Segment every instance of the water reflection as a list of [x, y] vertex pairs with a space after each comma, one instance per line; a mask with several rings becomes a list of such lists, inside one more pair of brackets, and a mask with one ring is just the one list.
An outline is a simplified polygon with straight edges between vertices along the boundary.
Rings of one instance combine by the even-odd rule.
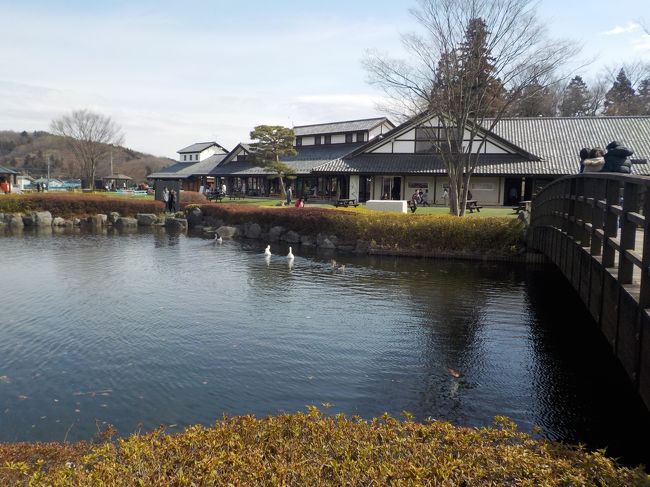
[[303, 409], [306, 404], [332, 404], [331, 410], [368, 416], [410, 410], [417, 418], [434, 417], [472, 426], [489, 424], [495, 415], [506, 414], [528, 430], [539, 424], [550, 437], [597, 446], [612, 445], [628, 459], [635, 455], [626, 438], [641, 440], [646, 432], [647, 418], [621, 372], [612, 363], [585, 310], [556, 273], [514, 266], [331, 254], [304, 247], [294, 248], [295, 261], [285, 258], [289, 247], [274, 243], [273, 256], [265, 258], [262, 243], [224, 240], [223, 244], [156, 229], [140, 230], [127, 235], [72, 231], [43, 236], [30, 231], [0, 240], [5, 263], [0, 288], [6, 320], [0, 323], [0, 374], [10, 382], [0, 382], [1, 440], [62, 439], [72, 423], [69, 439], [88, 438], [95, 430], [95, 419], [114, 424], [124, 433], [165, 424], [209, 423], [223, 414], [266, 414]]

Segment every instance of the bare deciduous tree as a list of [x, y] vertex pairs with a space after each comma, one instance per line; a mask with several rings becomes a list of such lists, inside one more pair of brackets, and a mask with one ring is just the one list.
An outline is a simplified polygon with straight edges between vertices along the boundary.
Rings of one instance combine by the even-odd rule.
[[64, 137], [77, 158], [80, 166], [80, 171], [87, 186], [93, 188], [97, 165], [106, 155], [110, 149], [109, 145], [120, 145], [123, 141], [123, 135], [119, 126], [109, 117], [84, 109], [64, 115], [52, 121], [49, 128], [53, 133]]
[[424, 31], [422, 35], [403, 35], [403, 42], [411, 57], [410, 61], [386, 58], [375, 52], [369, 53], [364, 62], [372, 83], [383, 89], [395, 110], [408, 114], [427, 113], [437, 117], [447, 139], [438, 144], [438, 153], [450, 177], [450, 213], [464, 215], [470, 179], [479, 161], [478, 155], [485, 144], [487, 134], [482, 128], [492, 130], [515, 100], [532, 96], [567, 77], [558, 75], [558, 69], [579, 52], [579, 46], [568, 41], [547, 39], [546, 29], [537, 18], [534, 0], [420, 0], [419, 8], [411, 11]]

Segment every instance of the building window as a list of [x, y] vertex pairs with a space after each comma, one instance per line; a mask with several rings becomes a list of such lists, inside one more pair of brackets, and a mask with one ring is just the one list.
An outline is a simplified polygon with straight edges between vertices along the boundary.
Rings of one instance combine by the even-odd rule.
[[365, 132], [361, 131], [359, 132], [357, 132], [357, 134], [356, 138], [357, 142], [364, 142], [365, 140]]
[[353, 141], [353, 134], [351, 133], [349, 133], [345, 135], [345, 142], [348, 143], [352, 143]]
[[185, 155], [183, 155], [183, 160], [186, 161], [187, 160], [187, 156]]
[[324, 142], [326, 144], [331, 144], [331, 135], [325, 135], [324, 138], [325, 139]]
[[300, 137], [296, 137], [296, 146], [298, 147], [302, 146], [302, 137], [298, 136]]
[[315, 136], [315, 145], [321, 145], [321, 137], [322, 136], [319, 135]]

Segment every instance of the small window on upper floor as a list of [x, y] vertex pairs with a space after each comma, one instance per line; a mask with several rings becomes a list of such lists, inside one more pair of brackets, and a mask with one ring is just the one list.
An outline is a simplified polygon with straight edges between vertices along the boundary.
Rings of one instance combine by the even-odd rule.
[[315, 136], [315, 145], [321, 145], [321, 137], [322, 136], [319, 135]]
[[302, 138], [303, 137], [299, 136], [297, 137], [296, 138], [296, 146], [298, 147], [302, 146]]
[[332, 143], [331, 140], [331, 135], [325, 135], [324, 138], [325, 139], [324, 142], [327, 146], [327, 144], [331, 144]]
[[358, 131], [357, 134], [356, 138], [357, 142], [364, 142], [365, 140], [365, 132], [363, 131]]
[[347, 133], [349, 134], [345, 134], [345, 142], [348, 143], [352, 143], [353, 141], [353, 134], [351, 133]]

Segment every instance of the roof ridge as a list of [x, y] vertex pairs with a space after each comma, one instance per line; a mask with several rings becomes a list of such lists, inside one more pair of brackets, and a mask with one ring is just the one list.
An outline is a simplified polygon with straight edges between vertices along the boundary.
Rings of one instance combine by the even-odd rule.
[[[577, 117], [565, 116], [554, 116], [532, 117], [503, 117], [499, 119], [499, 121], [506, 120], [571, 120], [594, 119], [627, 119], [650, 118], [650, 115], [615, 115], [611, 116], [599, 115], [595, 115], [591, 116], [581, 116]], [[491, 117], [487, 117], [483, 120], [495, 120]]]
[[320, 123], [303, 125], [295, 126], [292, 128], [300, 128], [317, 126], [339, 124], [356, 122], [376, 120], [383, 120], [381, 119], [389, 120], [385, 115], [381, 117], [375, 117], [349, 120], [330, 122], [324, 122]]

